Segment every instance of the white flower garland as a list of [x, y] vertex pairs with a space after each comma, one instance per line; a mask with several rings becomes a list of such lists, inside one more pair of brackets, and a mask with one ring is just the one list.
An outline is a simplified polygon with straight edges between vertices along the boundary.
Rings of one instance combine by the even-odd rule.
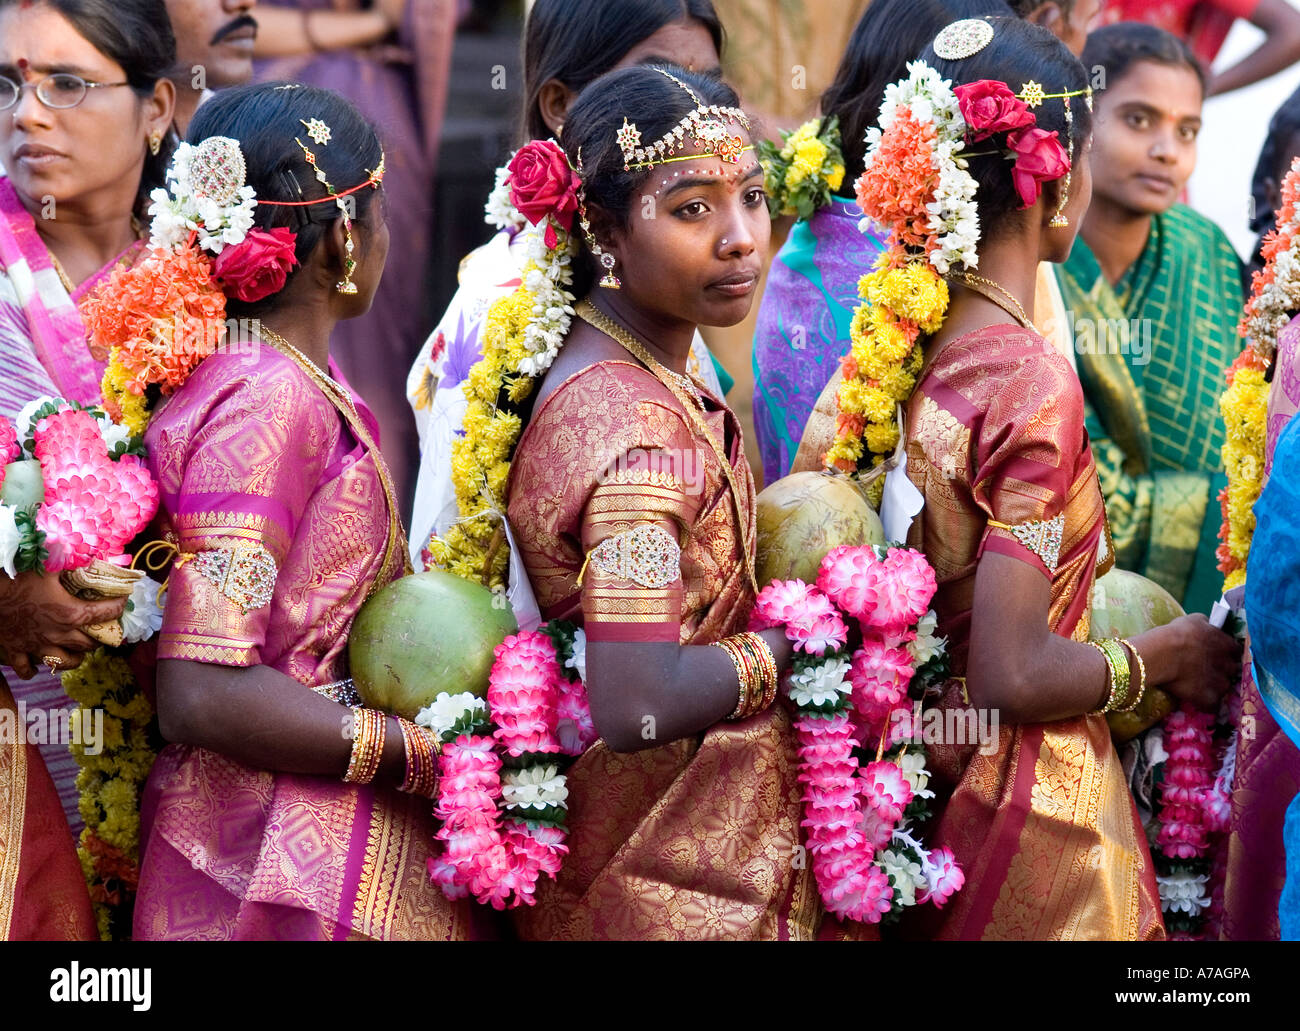
[[940, 174], [934, 200], [927, 205], [929, 230], [936, 236], [938, 248], [929, 254], [929, 261], [941, 275], [946, 275], [954, 265], [972, 269], [977, 268], [980, 225], [976, 201], [977, 183], [967, 170], [967, 160], [962, 156], [967, 128], [958, 99], [949, 82], [922, 61], [908, 63], [909, 78], [887, 87], [878, 124], [867, 131], [867, 168], [871, 164], [885, 130], [892, 126], [898, 107], [907, 107], [915, 121], [933, 124], [936, 136], [931, 161]]
[[171, 249], [184, 244], [191, 232], [197, 233], [198, 246], [218, 256], [225, 247], [241, 244], [253, 225], [256, 194], [251, 186], [241, 186], [232, 202], [222, 205], [208, 197], [195, 197], [190, 171], [197, 148], [187, 143], [180, 143], [166, 176], [170, 189], [156, 188], [151, 193], [151, 247]]

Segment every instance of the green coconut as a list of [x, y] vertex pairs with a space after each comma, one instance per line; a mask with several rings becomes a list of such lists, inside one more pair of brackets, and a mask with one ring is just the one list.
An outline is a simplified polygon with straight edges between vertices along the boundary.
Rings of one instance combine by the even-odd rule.
[[[1096, 641], [1108, 638], [1130, 638], [1158, 626], [1164, 625], [1185, 614], [1179, 602], [1167, 591], [1155, 582], [1136, 573], [1115, 568], [1097, 580], [1093, 588], [1090, 639]], [[1160, 688], [1149, 687], [1138, 707], [1131, 712], [1107, 714], [1113, 737], [1120, 744], [1144, 731], [1169, 714], [1174, 708], [1174, 699]], [[1131, 674], [1136, 677], [1138, 672], [1135, 665]]]
[[0, 487], [0, 501], [17, 509], [23, 510], [41, 504], [44, 500], [44, 483], [39, 460], [32, 459], [12, 462], [5, 466], [3, 483]]
[[815, 582], [821, 561], [830, 550], [841, 545], [884, 545], [885, 537], [881, 520], [859, 489], [848, 478], [817, 471], [807, 471], [790, 475], [767, 486], [757, 497], [757, 552], [756, 571], [760, 587], [776, 579], [798, 578], [810, 583]]
[[363, 704], [411, 719], [442, 692], [454, 693], [469, 692], [485, 698], [496, 645], [518, 630], [516, 620], [505, 596], [439, 569], [412, 575], [396, 581], [369, 599], [356, 617], [349, 638], [349, 655], [352, 677]]

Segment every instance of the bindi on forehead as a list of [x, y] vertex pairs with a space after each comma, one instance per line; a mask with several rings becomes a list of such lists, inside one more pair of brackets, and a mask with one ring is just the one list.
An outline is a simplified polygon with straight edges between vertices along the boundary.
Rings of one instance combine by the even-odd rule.
[[25, 71], [30, 67], [29, 62], [26, 58], [19, 58], [16, 63], [17, 68], [21, 71]]
[[675, 170], [671, 173], [664, 171], [658, 178], [658, 184], [652, 195], [658, 196], [665, 191], [671, 191], [680, 185], [687, 184], [699, 186], [716, 184], [731, 186], [757, 176], [762, 172], [761, 165], [756, 164], [744, 169], [731, 169], [720, 165], [701, 168]]

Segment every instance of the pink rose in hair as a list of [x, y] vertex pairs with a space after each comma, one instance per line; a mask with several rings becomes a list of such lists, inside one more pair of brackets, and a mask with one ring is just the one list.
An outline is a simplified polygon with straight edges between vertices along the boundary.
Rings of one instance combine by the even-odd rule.
[[996, 133], [1021, 129], [1035, 125], [1035, 117], [1025, 104], [1009, 88], [1004, 82], [993, 80], [981, 80], [954, 88], [963, 118], [974, 132], [974, 141], [979, 142]]
[[1012, 171], [1013, 183], [1023, 203], [1022, 208], [1031, 207], [1038, 199], [1042, 182], [1058, 179], [1070, 170], [1071, 163], [1055, 132], [1047, 131], [1034, 126], [1009, 133], [1007, 137], [1007, 146], [1016, 155]]
[[290, 271], [298, 262], [295, 254], [296, 236], [291, 229], [280, 227], [268, 231], [252, 228], [240, 244], [225, 247], [213, 262], [213, 276], [221, 283], [224, 293], [230, 298], [248, 303], [260, 301], [282, 289]]

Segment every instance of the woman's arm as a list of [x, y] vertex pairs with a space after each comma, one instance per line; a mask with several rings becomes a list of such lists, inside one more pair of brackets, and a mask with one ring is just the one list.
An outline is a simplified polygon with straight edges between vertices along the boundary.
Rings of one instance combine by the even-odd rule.
[[399, 28], [401, 21], [395, 21], [383, 7], [355, 11], [317, 10], [304, 10], [265, 5], [258, 7], [255, 14], [259, 27], [254, 48], [256, 58], [279, 58], [368, 46], [381, 42]]
[[21, 679], [29, 679], [36, 674], [36, 668], [48, 658], [58, 659], [60, 669], [76, 668], [83, 655], [100, 646], [80, 628], [117, 619], [123, 614], [127, 599], [122, 598], [91, 602], [78, 599], [65, 590], [56, 574], [24, 572], [12, 579], [0, 573], [0, 663], [10, 665]]
[[1212, 76], [1207, 86], [1207, 95], [1211, 96], [1224, 93], [1258, 82], [1287, 68], [1300, 59], [1300, 13], [1286, 0], [1261, 0], [1249, 21], [1265, 33], [1265, 38], [1255, 50], [1221, 73]]
[[[735, 711], [740, 693], [736, 668], [723, 649], [711, 646], [685, 646], [664, 642], [639, 643], [606, 641], [587, 644], [588, 698], [598, 733], [615, 752], [630, 752], [654, 747], [701, 733]], [[782, 630], [774, 629], [759, 633], [773, 653], [779, 671], [786, 671], [793, 651]]]
[[[1060, 637], [1049, 630], [1050, 582], [1033, 566], [1001, 553], [986, 552], [979, 562], [976, 575], [966, 689], [974, 707], [997, 709], [1006, 722], [1049, 722], [1096, 711], [1105, 703], [1108, 693], [1108, 669], [1098, 649]], [[1233, 638], [1210, 625], [1203, 615], [1190, 615], [1130, 639], [1145, 661], [1148, 687], [1159, 686], [1180, 699], [1203, 709], [1211, 708], [1230, 687], [1240, 664], [1240, 647]]]
[[[168, 741], [206, 748], [260, 770], [342, 777], [348, 766], [352, 750], [352, 711], [309, 689], [297, 681], [266, 666], [230, 667], [184, 660], [163, 660], [158, 663], [157, 708], [161, 732]], [[405, 775], [405, 752], [401, 730], [393, 717], [386, 717], [384, 748], [377, 781], [400, 783]]]

